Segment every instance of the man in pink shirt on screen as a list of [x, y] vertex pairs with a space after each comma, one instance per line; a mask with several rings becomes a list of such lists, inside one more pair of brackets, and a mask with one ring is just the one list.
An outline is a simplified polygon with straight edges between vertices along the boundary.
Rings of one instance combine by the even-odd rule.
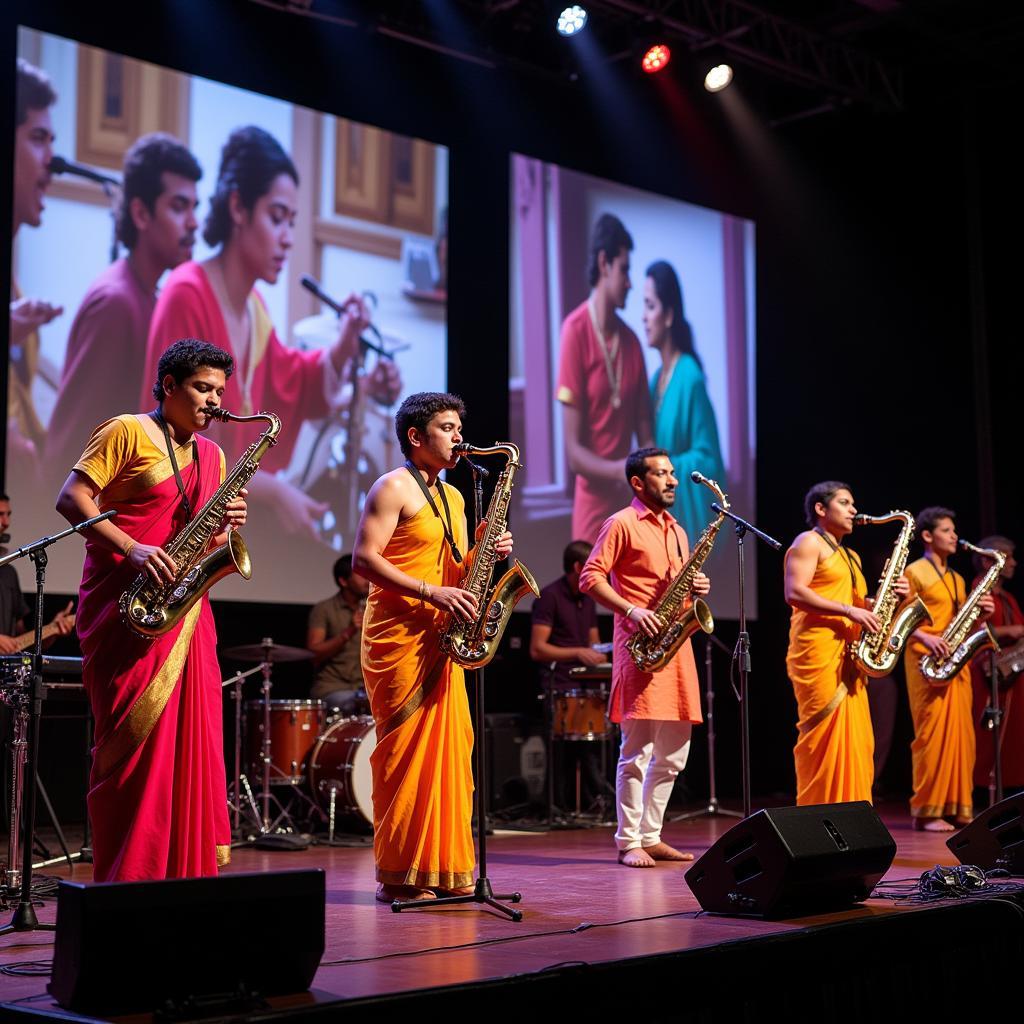
[[[666, 844], [661, 837], [664, 814], [677, 776], [686, 766], [693, 724], [702, 722], [696, 667], [689, 639], [665, 668], [653, 673], [637, 670], [625, 645], [638, 629], [653, 637], [663, 625], [652, 608], [689, 557], [689, 543], [685, 532], [668, 510], [674, 504], [677, 481], [666, 450], [646, 447], [627, 456], [625, 474], [634, 495], [632, 502], [606, 520], [580, 576], [579, 589], [615, 613], [613, 667], [608, 716], [621, 727], [621, 746], [616, 775], [617, 829], [615, 838], [620, 863], [632, 867], [654, 867], [657, 860], [682, 861], [694, 859]], [[710, 591], [710, 580], [701, 572], [695, 574], [692, 593], [701, 597]]]
[[627, 453], [632, 449], [634, 434], [640, 447], [653, 444], [650, 403], [644, 359], [638, 338], [616, 312], [624, 307], [630, 290], [629, 267], [633, 240], [619, 219], [606, 212], [596, 220], [591, 239], [588, 268], [589, 298], [567, 316], [562, 326], [556, 398], [561, 405], [566, 455], [569, 468], [575, 475], [571, 536], [593, 543], [604, 520], [629, 499], [629, 491], [622, 478]]

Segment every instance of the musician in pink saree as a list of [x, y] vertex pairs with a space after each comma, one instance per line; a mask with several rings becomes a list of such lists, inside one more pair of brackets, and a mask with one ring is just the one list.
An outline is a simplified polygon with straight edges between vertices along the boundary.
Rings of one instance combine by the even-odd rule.
[[[97, 427], [60, 493], [58, 509], [73, 523], [114, 508], [118, 516], [86, 531], [86, 550], [77, 623], [83, 655], [83, 679], [95, 718], [95, 740], [88, 803], [93, 832], [95, 881], [135, 880], [212, 875], [229, 859], [230, 841], [223, 748], [220, 673], [216, 657], [216, 633], [208, 596], [195, 603], [174, 629], [152, 640], [130, 631], [119, 608], [119, 598], [141, 571], [155, 581], [172, 577], [175, 567], [164, 549], [215, 491], [225, 476], [224, 456], [218, 446], [199, 435], [209, 422], [209, 408], [218, 406], [232, 362], [226, 352], [202, 342], [186, 341], [169, 349], [160, 367], [164, 396], [154, 413], [116, 416]], [[244, 496], [229, 504], [224, 525], [240, 526], [245, 520]]]

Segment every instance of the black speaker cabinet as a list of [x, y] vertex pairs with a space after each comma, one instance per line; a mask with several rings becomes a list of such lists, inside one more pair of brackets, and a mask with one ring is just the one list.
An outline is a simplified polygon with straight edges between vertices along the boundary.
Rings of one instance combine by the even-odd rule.
[[307, 991], [323, 954], [325, 941], [325, 877], [322, 869], [229, 874], [218, 877], [144, 882], [85, 884], [62, 881], [59, 886], [53, 970], [49, 990], [61, 1006], [79, 1012], [113, 1015], [151, 1010], [166, 1004], [228, 1000], [242, 993], [264, 996]]
[[864, 900], [891, 865], [897, 849], [894, 840], [869, 802], [859, 802], [764, 809], [745, 819], [723, 834], [686, 873], [686, 882], [704, 910], [735, 915], [747, 914], [775, 918], [842, 908]]
[[979, 815], [968, 825], [951, 837], [947, 842], [948, 847], [961, 863], [975, 865], [985, 870], [1002, 868], [1014, 875], [1024, 875], [1024, 792], [1001, 801]]

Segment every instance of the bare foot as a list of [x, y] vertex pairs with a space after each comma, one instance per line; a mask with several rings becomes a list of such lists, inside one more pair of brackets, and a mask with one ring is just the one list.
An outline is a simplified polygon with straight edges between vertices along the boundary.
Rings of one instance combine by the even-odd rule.
[[629, 867], [640, 868], [655, 867], [655, 861], [642, 847], [637, 847], [629, 850], [618, 852], [618, 859], [619, 863]]
[[433, 887], [432, 890], [437, 896], [445, 897], [446, 896], [467, 896], [475, 893], [475, 886], [470, 886], [451, 888]]
[[428, 889], [422, 889], [412, 886], [380, 883], [377, 888], [375, 899], [379, 902], [389, 904], [396, 900], [416, 902], [436, 899], [435, 893]]
[[656, 861], [673, 861], [677, 862], [690, 861], [694, 860], [694, 855], [690, 853], [679, 851], [663, 842], [662, 842], [643, 848], [646, 853]]
[[956, 831], [953, 825], [941, 818], [913, 818], [913, 826], [915, 830], [937, 833], [942, 833]]

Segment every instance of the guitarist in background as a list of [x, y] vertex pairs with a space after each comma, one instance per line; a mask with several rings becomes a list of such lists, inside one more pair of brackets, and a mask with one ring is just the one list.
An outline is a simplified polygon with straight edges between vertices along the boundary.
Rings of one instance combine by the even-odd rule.
[[[19, 635], [25, 631], [29, 609], [24, 599], [17, 574], [12, 563], [0, 568], [0, 654], [14, 654], [25, 648], [25, 644], [19, 642]], [[72, 613], [73, 603], [69, 602], [67, 606], [53, 618], [49, 624], [51, 636], [43, 641], [46, 646], [59, 636], [68, 635], [74, 626], [74, 617]], [[0, 494], [0, 536], [6, 539], [12, 515], [11, 503], [7, 494]], [[7, 553], [6, 547], [0, 546], [0, 555]]]

